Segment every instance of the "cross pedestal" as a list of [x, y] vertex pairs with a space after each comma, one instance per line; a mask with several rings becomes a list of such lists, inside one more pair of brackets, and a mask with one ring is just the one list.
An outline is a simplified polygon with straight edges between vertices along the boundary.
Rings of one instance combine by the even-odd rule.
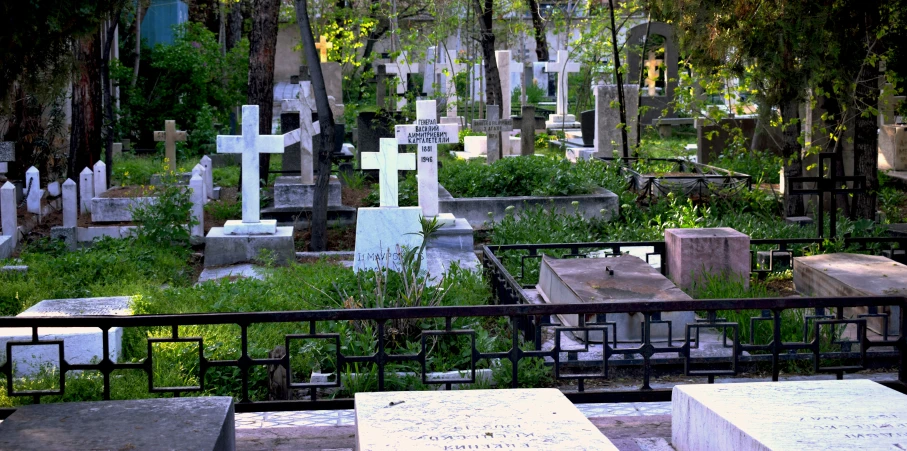
[[176, 141], [185, 142], [187, 139], [187, 131], [176, 130], [175, 121], [173, 120], [165, 120], [165, 131], [154, 131], [154, 140], [157, 142], [165, 141], [165, 158], [167, 159], [169, 171], [172, 173], [176, 173]]
[[513, 119], [500, 119], [499, 109], [497, 105], [486, 105], [486, 119], [479, 119], [473, 120], [473, 130], [479, 132], [485, 132], [487, 136], [487, 159], [488, 163], [492, 163], [502, 158], [501, 149], [501, 132], [508, 132], [513, 130]]
[[579, 125], [576, 121], [575, 115], [568, 114], [568, 83], [569, 73], [580, 72], [580, 64], [569, 62], [569, 52], [565, 50], [559, 50], [557, 53], [557, 61], [545, 63], [545, 71], [549, 73], [557, 73], [556, 110], [556, 114], [550, 116], [547, 125], [550, 128], [579, 127]]
[[437, 144], [457, 143], [459, 126], [455, 124], [437, 124], [436, 100], [417, 101], [416, 109], [417, 113], [416, 123], [412, 125], [399, 125], [394, 128], [398, 145], [417, 144], [417, 156], [419, 204], [426, 219], [437, 218], [438, 222], [445, 226], [454, 224], [455, 219], [452, 214], [439, 214], [438, 189], [438, 165]]

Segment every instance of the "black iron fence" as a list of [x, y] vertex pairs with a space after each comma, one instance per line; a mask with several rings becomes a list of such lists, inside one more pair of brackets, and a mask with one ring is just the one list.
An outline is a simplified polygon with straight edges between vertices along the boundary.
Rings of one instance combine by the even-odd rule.
[[[402, 364], [406, 364], [420, 385], [451, 390], [456, 385], [477, 383], [482, 361], [508, 376], [498, 387], [520, 387], [522, 371], [541, 362], [574, 403], [670, 400], [670, 390], [652, 384], [660, 374], [679, 374], [705, 382], [763, 371], [766, 379], [776, 380], [791, 361], [815, 373], [828, 373], [842, 379], [844, 374], [870, 368], [893, 369], [898, 379], [886, 384], [907, 393], [906, 297], [776, 298], [720, 300], [657, 301], [574, 304], [537, 304], [527, 297], [527, 286], [512, 275], [499, 256], [528, 273], [525, 263], [541, 254], [556, 251], [562, 256], [584, 257], [590, 249], [615, 254], [644, 245], [646, 257], [664, 256], [664, 242], [638, 243], [592, 243], [526, 246], [485, 246], [483, 259], [498, 305], [275, 312], [135, 316], [33, 317], [0, 317], [0, 336], [14, 328], [26, 331], [22, 338], [7, 342], [0, 374], [5, 380], [7, 397], [25, 397], [34, 403], [67, 393], [67, 377], [90, 371], [100, 375], [99, 399], [113, 399], [111, 388], [116, 372], [138, 371], [147, 378], [147, 392], [158, 396], [191, 396], [213, 393], [234, 395], [238, 412], [353, 408], [352, 398], [336, 396], [344, 381], [338, 374], [351, 371], [374, 374], [374, 391], [408, 389], [389, 382]], [[153, 347], [163, 344], [190, 344], [199, 348], [189, 355], [198, 374], [195, 386], [168, 386], [155, 375], [161, 363]], [[15, 370], [14, 357], [36, 346], [51, 346], [59, 368], [52, 388], [22, 389], [22, 375]], [[294, 382], [294, 364], [298, 347], [289, 346], [295, 340], [327, 342], [336, 375], [329, 379], [303, 378]], [[67, 328], [99, 328], [102, 360], [89, 363], [68, 363], [60, 333]], [[433, 377], [434, 366], [428, 362], [432, 340], [449, 338], [466, 341], [467, 352], [452, 378]], [[121, 363], [108, 358], [117, 328], [147, 331], [141, 336], [148, 353], [143, 358]], [[238, 331], [236, 358], [215, 358], [208, 345], [212, 339], [194, 331], [201, 326], [230, 326]], [[268, 358], [249, 348], [264, 326], [281, 326], [280, 340], [290, 352]], [[288, 382], [285, 398], [270, 400], [255, 395], [251, 386], [264, 370]], [[348, 337], [327, 326], [339, 324], [367, 324], [373, 332], [368, 348], [357, 352], [345, 342]], [[404, 350], [392, 347], [394, 327], [405, 320], [416, 326], [416, 344]], [[616, 318], [628, 318], [641, 331], [640, 340], [617, 342]], [[496, 350], [483, 347], [478, 339], [490, 323], [498, 323], [495, 332], [507, 345]], [[631, 372], [637, 383], [623, 387], [605, 387], [617, 371]], [[653, 329], [667, 326], [684, 332], [681, 339], [653, 340]], [[697, 312], [696, 320], [679, 322], [668, 319], [670, 312]], [[718, 338], [711, 343], [718, 352], [703, 353], [702, 333]], [[798, 320], [796, 338], [783, 331], [793, 313]], [[231, 380], [211, 380], [205, 374], [231, 369]], [[783, 240], [759, 240], [753, 246], [786, 246]], [[856, 240], [877, 251], [887, 242]], [[568, 325], [562, 319], [568, 315], [577, 318], [576, 324]], [[14, 409], [0, 409], [0, 419], [9, 415]], [[462, 328], [463, 318], [479, 319]], [[764, 332], [761, 338], [753, 332], [760, 326]], [[587, 338], [598, 334], [597, 342]]]

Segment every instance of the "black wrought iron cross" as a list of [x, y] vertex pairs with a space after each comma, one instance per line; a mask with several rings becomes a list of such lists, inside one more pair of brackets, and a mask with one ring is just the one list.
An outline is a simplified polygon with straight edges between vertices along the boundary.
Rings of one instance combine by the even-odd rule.
[[[864, 192], [866, 185], [866, 176], [837, 176], [837, 166], [840, 162], [834, 152], [820, 152], [819, 156], [818, 177], [790, 177], [786, 179], [786, 192], [790, 195], [804, 195], [815, 194], [819, 195], [818, 209], [816, 217], [818, 237], [822, 238], [824, 234], [824, 194], [831, 193], [830, 235], [833, 239], [836, 235], [837, 201], [835, 197], [839, 194], [850, 194]], [[829, 177], [824, 176], [824, 160], [831, 160]], [[804, 188], [802, 183], [815, 183], [815, 188]], [[847, 187], [846, 182], [853, 182], [853, 187]], [[800, 184], [800, 188], [793, 188], [794, 184]]]

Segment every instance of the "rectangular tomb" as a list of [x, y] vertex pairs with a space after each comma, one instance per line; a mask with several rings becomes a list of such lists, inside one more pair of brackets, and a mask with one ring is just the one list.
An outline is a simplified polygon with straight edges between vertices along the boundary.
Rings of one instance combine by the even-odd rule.
[[[692, 299], [660, 273], [640, 258], [628, 254], [616, 257], [603, 258], [559, 259], [543, 256], [539, 278], [538, 291], [546, 303], [566, 303], [676, 301], [688, 301]], [[607, 314], [606, 321], [616, 323], [617, 341], [641, 341], [644, 315], [640, 313]], [[662, 312], [662, 320], [671, 322], [671, 334], [673, 339], [680, 340], [685, 337], [685, 324], [696, 322], [694, 312]], [[654, 323], [651, 327], [652, 340], [668, 340], [668, 324]], [[565, 326], [576, 327], [580, 324], [578, 315], [560, 315], [561, 321]], [[601, 332], [589, 332], [589, 341], [602, 342]], [[575, 337], [585, 339], [585, 333], [575, 332]], [[613, 276], [608, 273], [607, 268], [613, 269]], [[588, 317], [586, 321], [594, 321], [595, 317]]]
[[606, 451], [618, 449], [557, 389], [508, 389], [495, 390], [359, 393], [355, 394], [356, 442], [358, 451], [387, 450], [422, 450], [427, 451], [493, 449], [584, 450]]
[[907, 449], [907, 396], [870, 380], [826, 380], [814, 381], [682, 385], [674, 386], [672, 397], [672, 445], [677, 451], [748, 450], [770, 451], [831, 450], [886, 450]]
[[232, 397], [188, 397], [181, 398], [85, 402], [71, 402], [20, 406], [13, 414], [0, 424], [0, 449], [25, 451], [30, 450], [166, 450], [231, 451], [235, 449], [235, 421]]
[[[829, 254], [794, 258], [793, 269], [793, 279], [795, 288], [798, 293], [809, 296], [907, 296], [907, 266], [884, 257], [859, 254], [835, 253]], [[900, 308], [896, 306], [877, 306], [878, 313], [888, 313], [888, 334], [899, 335]], [[867, 317], [867, 327], [878, 334], [883, 333], [885, 325], [881, 317]], [[845, 317], [855, 317], [868, 312], [867, 307], [845, 308]]]

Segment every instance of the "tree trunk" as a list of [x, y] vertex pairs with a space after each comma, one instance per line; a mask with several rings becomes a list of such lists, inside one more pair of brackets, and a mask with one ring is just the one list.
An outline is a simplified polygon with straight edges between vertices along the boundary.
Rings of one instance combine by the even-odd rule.
[[[278, 26], [278, 17], [280, 0], [255, 0], [255, 11], [250, 39], [250, 60], [248, 90], [248, 103], [259, 106], [259, 133], [263, 135], [270, 135], [272, 128], [274, 85], [274, 71]], [[262, 183], [267, 183], [270, 160], [270, 153], [265, 153], [260, 155], [259, 177]]]
[[[334, 118], [329, 104], [323, 75], [320, 64], [314, 63], [309, 66], [320, 126], [320, 138], [322, 144], [317, 157], [318, 162], [316, 183], [314, 192], [310, 247], [310, 251], [322, 251], [327, 250], [327, 209], [328, 185], [332, 163], [331, 157], [334, 146]], [[306, 4], [307, 0], [296, 0], [296, 12], [306, 60], [312, 62], [319, 61], [309, 20]]]
[[[617, 27], [614, 12], [613, 0], [609, 0], [609, 5], [612, 41], [612, 49], [613, 51], [615, 79], [617, 86], [620, 124], [627, 124], [625, 95], [623, 89], [623, 79], [621, 71], [620, 54], [617, 42]], [[622, 143], [622, 152], [621, 154], [623, 158], [630, 158], [627, 127], [622, 125], [621, 129]]]
[[[800, 134], [800, 129], [798, 119], [798, 105], [795, 99], [782, 102], [780, 106], [782, 121], [782, 157], [784, 161], [784, 172], [786, 178], [802, 176], [802, 162], [798, 138]], [[784, 199], [784, 211], [786, 216], [802, 216], [804, 212], [804, 205], [802, 196], [798, 195], [790, 196], [789, 190], [785, 190]]]
[[537, 61], [541, 62], [545, 62], [549, 61], [549, 53], [546, 34], [545, 24], [540, 12], [540, 9], [538, 0], [528, 0], [528, 5], [532, 21], [534, 32], [534, 36], [536, 43], [536, 49]]
[[[486, 79], [486, 104], [495, 105], [503, 109], [503, 102], [500, 76], [496, 62], [495, 51], [495, 36], [493, 30], [493, 0], [484, 0], [484, 8], [480, 0], [473, 0], [473, 5], [475, 9], [480, 28], [480, 41], [482, 49]], [[501, 117], [509, 117], [510, 112], [501, 111]]]
[[148, 6], [144, 4], [141, 0], [136, 0], [135, 3], [136, 12], [135, 29], [135, 55], [133, 65], [133, 75], [130, 86], [135, 87], [138, 77], [140, 68], [141, 56], [141, 23], [147, 10]]
[[225, 43], [227, 52], [231, 50], [238, 44], [242, 37], [242, 30], [243, 16], [241, 3], [237, 2], [238, 3], [230, 3], [227, 22]]
[[105, 141], [104, 145], [106, 166], [105, 173], [108, 184], [112, 179], [113, 163], [112, 159], [113, 153], [112, 149], [116, 119], [114, 113], [113, 104], [114, 100], [112, 91], [113, 87], [110, 78], [110, 62], [112, 55], [112, 46], [118, 26], [122, 8], [116, 8], [111, 15], [111, 20], [107, 22], [102, 22], [102, 30], [104, 34], [103, 48], [101, 54], [100, 71], [103, 107], [105, 112]]
[[[873, 220], [877, 211], [878, 169], [878, 123], [877, 115], [867, 108], [863, 113], [856, 115], [854, 122], [854, 176], [865, 176], [866, 180], [864, 192], [854, 194], [852, 214], [854, 218], [863, 218]], [[877, 105], [880, 92], [877, 80], [874, 75], [869, 75], [877, 72], [873, 66], [863, 67], [861, 79], [857, 81], [855, 93], [855, 105]]]
[[217, 0], [186, 0], [188, 7], [188, 17], [189, 21], [203, 24], [207, 29], [216, 35], [219, 31], [219, 23], [218, 19], [219, 3]]
[[79, 172], [86, 167], [91, 167], [99, 158], [99, 150], [101, 146], [101, 130], [100, 121], [102, 120], [100, 70], [99, 66], [101, 49], [97, 33], [91, 33], [86, 36], [73, 42], [73, 53], [76, 67], [73, 75], [72, 88], [72, 106], [70, 147], [67, 172], [70, 179], [77, 180]]

